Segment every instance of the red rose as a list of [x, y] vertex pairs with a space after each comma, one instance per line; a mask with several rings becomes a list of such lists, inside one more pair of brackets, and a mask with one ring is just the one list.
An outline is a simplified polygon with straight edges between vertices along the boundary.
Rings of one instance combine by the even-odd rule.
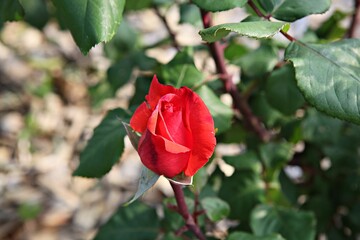
[[160, 84], [154, 75], [147, 97], [145, 97], [146, 101], [139, 106], [130, 120], [130, 126], [136, 131], [142, 133], [138, 147], [138, 152], [144, 165], [155, 173], [171, 178], [183, 172], [187, 176], [193, 176], [200, 168], [204, 166], [211, 156], [214, 150], [216, 142], [214, 134], [214, 123], [209, 111], [204, 103], [199, 96], [187, 87], [183, 87], [179, 89], [169, 86]]

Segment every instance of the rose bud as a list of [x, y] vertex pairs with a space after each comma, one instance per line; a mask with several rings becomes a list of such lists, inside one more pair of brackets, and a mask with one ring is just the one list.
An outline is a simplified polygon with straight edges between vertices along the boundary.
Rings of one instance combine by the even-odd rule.
[[136, 110], [130, 121], [130, 126], [136, 131], [142, 134], [137, 150], [140, 156], [142, 163], [149, 169], [158, 174], [170, 178], [183, 173], [187, 176], [192, 176], [202, 167], [206, 164], [213, 153], [216, 143], [214, 128], [214, 122], [210, 113], [206, 106], [200, 97], [190, 89], [186, 87], [178, 89], [168, 85], [163, 85], [159, 83], [157, 77], [154, 76], [147, 96], [145, 97], [146, 101], [141, 104]]

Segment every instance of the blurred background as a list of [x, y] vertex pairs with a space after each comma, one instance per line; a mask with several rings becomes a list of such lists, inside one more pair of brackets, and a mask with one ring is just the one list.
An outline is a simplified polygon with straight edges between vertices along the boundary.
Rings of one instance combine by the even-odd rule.
[[[118, 107], [126, 108], [134, 92], [132, 80], [113, 93], [105, 83], [129, 75], [129, 79], [135, 79], [139, 74], [148, 75], [153, 74], [133, 67], [132, 71], [122, 68], [111, 68], [119, 55], [123, 55], [140, 45], [146, 48], [145, 54], [151, 59], [163, 63], [169, 62], [178, 50], [170, 44], [156, 44], [165, 41], [169, 38], [168, 29], [164, 24], [165, 20], [180, 46], [201, 45], [201, 40], [197, 33], [203, 26], [182, 22], [179, 7], [174, 5], [157, 11], [150, 10], [128, 11], [115, 39], [106, 45], [101, 44], [92, 49], [87, 56], [82, 55], [68, 31], [63, 30], [54, 16], [50, 2], [46, 1], [46, 6], [38, 1], [29, 1], [24, 7], [29, 10], [24, 21], [3, 23], [0, 29], [0, 239], [34, 239], [38, 240], [65, 239], [91, 239], [100, 225], [105, 222], [120, 204], [126, 202], [135, 192], [140, 168], [140, 164], [137, 154], [126, 140], [126, 150], [118, 164], [102, 180], [72, 177], [72, 173], [79, 162], [79, 154], [92, 134], [93, 130], [108, 110]], [[350, 13], [353, 8], [353, 0], [338, 0], [333, 2], [332, 9], [324, 15], [316, 15], [302, 19], [292, 25], [291, 32], [299, 38], [309, 28], [315, 28], [328, 19], [335, 10], [341, 13]], [[215, 14], [215, 23], [236, 22], [244, 18], [247, 14], [241, 9]], [[161, 182], [146, 195], [147, 200], [154, 203], [159, 202], [164, 195], [172, 195], [165, 181]], [[343, 17], [338, 28], [346, 29], [350, 23], [348, 17]], [[200, 66], [206, 59], [207, 55], [196, 57], [195, 63]], [[256, 46], [257, 42], [242, 38], [250, 45]], [[360, 30], [356, 29], [356, 36], [360, 37]], [[221, 145], [217, 150], [221, 155]], [[214, 68], [211, 62], [208, 68]], [[235, 72], [240, 71], [233, 66]]]

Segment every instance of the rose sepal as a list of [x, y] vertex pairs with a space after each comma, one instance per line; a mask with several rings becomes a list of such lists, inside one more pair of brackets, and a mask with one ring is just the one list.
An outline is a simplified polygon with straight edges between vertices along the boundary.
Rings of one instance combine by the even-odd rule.
[[125, 206], [129, 205], [140, 197], [148, 190], [155, 185], [160, 176], [150, 170], [143, 165], [142, 168], [137, 190], [133, 198], [125, 204]]
[[[137, 190], [133, 198], [125, 204], [125, 206], [130, 204], [136, 200], [140, 197], [156, 183], [160, 176], [149, 169], [146, 166], [142, 165], [142, 168]], [[138, 149], [139, 139], [140, 141], [141, 136], [135, 131], [134, 131], [128, 123], [122, 122], [123, 125], [126, 131], [131, 143], [136, 150]]]
[[122, 123], [128, 136], [130, 141], [132, 145], [135, 149], [137, 152], [139, 142], [141, 137], [141, 135], [139, 134], [134, 130], [132, 128], [128, 123], [122, 121]]
[[166, 178], [173, 183], [180, 185], [186, 186], [193, 185], [193, 176], [187, 176], [183, 173], [182, 173], [172, 178]]

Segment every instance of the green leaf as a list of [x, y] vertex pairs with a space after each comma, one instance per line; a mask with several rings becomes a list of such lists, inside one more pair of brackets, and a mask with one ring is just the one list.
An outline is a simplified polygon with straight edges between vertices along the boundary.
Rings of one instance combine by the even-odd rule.
[[50, 15], [47, 6], [47, 4], [45, 0], [22, 0], [20, 1], [26, 13], [24, 19], [27, 23], [29, 23], [33, 26], [37, 27], [38, 29], [42, 29], [46, 24], [50, 18]]
[[187, 23], [191, 24], [195, 26], [202, 27], [201, 13], [200, 12], [199, 8], [193, 4], [192, 4], [185, 3], [180, 5], [180, 18], [179, 23], [182, 24]]
[[251, 217], [251, 227], [254, 233], [259, 236], [263, 236], [274, 233], [280, 233], [285, 239], [290, 240], [311, 240], [315, 239], [316, 232], [315, 229], [316, 224], [314, 215], [312, 213], [303, 211], [299, 211], [282, 207], [278, 207], [266, 205], [260, 205], [253, 210]]
[[125, 8], [126, 12], [127, 11], [131, 10], [134, 11], [140, 10], [151, 7], [153, 0], [129, 0], [131, 1], [126, 1]]
[[141, 203], [136, 202], [127, 207], [120, 207], [116, 213], [100, 228], [95, 237], [94, 240], [99, 240], [120, 239], [129, 240], [133, 239], [142, 240], [151, 240], [156, 239], [160, 231], [160, 224], [155, 210]]
[[233, 117], [233, 110], [220, 101], [220, 100], [210, 88], [206, 86], [202, 86], [196, 90], [196, 92], [202, 99], [208, 108], [214, 120], [215, 126], [218, 129], [217, 134], [218, 134], [227, 130], [231, 125], [231, 121]]
[[125, 58], [109, 67], [107, 71], [107, 79], [112, 89], [114, 95], [118, 89], [128, 82], [131, 76], [134, 65], [133, 60], [129, 58]]
[[167, 232], [169, 233], [166, 233], [162, 239], [165, 240], [183, 240], [183, 238], [179, 236], [175, 235], [175, 233], [171, 232]]
[[328, 195], [317, 194], [317, 195], [313, 194], [306, 202], [301, 208], [306, 209], [314, 213], [316, 217], [317, 223], [317, 230], [320, 232], [325, 232], [327, 227], [328, 227], [329, 221], [335, 213], [335, 208], [332, 203], [332, 199], [329, 198]]
[[104, 45], [104, 50], [107, 56], [112, 59], [116, 60], [120, 60], [132, 53], [138, 50], [139, 45], [138, 41], [139, 37], [139, 34], [137, 30], [132, 27], [130, 23], [125, 19], [123, 19], [114, 36], [111, 40], [111, 41]]
[[303, 140], [303, 133], [301, 127], [301, 125], [302, 119], [298, 118], [300, 119], [294, 119], [287, 122], [283, 124], [281, 130], [280, 134], [281, 138], [283, 138], [292, 143], [295, 144], [302, 140]]
[[[262, 180], [261, 171], [262, 169], [260, 159], [250, 150], [246, 153], [232, 157], [225, 157], [225, 161], [235, 167], [235, 173], [229, 177], [225, 177], [221, 185], [219, 193], [219, 197], [227, 202], [230, 206], [231, 211], [229, 215], [230, 218], [240, 220], [240, 224], [248, 224], [251, 209], [264, 200], [265, 196], [265, 185]], [[238, 163], [234, 164], [237, 159]]]
[[289, 21], [291, 22], [306, 16], [313, 14], [317, 14], [326, 12], [329, 8], [331, 4], [331, 0], [317, 0], [315, 5], [313, 0], [303, 0], [299, 1], [295, 0], [258, 0], [261, 5], [265, 10], [267, 14], [271, 14], [274, 18], [285, 21]]
[[102, 81], [100, 82], [94, 86], [92, 86], [89, 88], [89, 92], [91, 99], [91, 103], [94, 108], [100, 107], [102, 102], [106, 99], [110, 98], [114, 96], [114, 94], [113, 90], [110, 85], [107, 81]]
[[156, 174], [144, 166], [142, 166], [142, 168], [141, 175], [139, 180], [138, 187], [137, 191], [134, 196], [126, 205], [128, 205], [132, 203], [145, 193], [148, 190], [156, 183], [160, 176]]
[[273, 127], [281, 120], [282, 120], [283, 116], [280, 112], [273, 108], [272, 108], [268, 102], [264, 93], [259, 93], [252, 97], [250, 104], [253, 110], [254, 114], [260, 118], [265, 124], [265, 125], [269, 127]]
[[102, 121], [95, 129], [93, 135], [80, 155], [80, 164], [73, 174], [75, 176], [99, 178], [106, 174], [119, 159], [124, 149], [124, 138], [126, 134], [126, 131], [122, 124], [121, 120], [127, 122], [130, 120], [131, 115], [123, 109], [118, 108], [110, 111]]
[[168, 64], [162, 65], [161, 70], [161, 79], [165, 81], [165, 83], [175, 86], [177, 88], [184, 86], [192, 87], [202, 82], [204, 77], [202, 73], [195, 66], [192, 58], [190, 53], [186, 51], [182, 51], [177, 54]]
[[316, 35], [320, 38], [323, 39], [334, 40], [343, 38], [344, 34], [346, 33], [346, 29], [343, 28], [341, 22], [349, 15], [345, 13], [338, 10], [336, 10], [331, 16], [331, 17], [326, 20], [316, 31]]
[[306, 141], [320, 145], [324, 145], [332, 143], [338, 139], [341, 135], [341, 130], [344, 123], [338, 119], [332, 118], [320, 112], [319, 112], [312, 108], [309, 108], [306, 113], [304, 120], [301, 123], [303, 137]]
[[1, 0], [0, 3], [0, 24], [7, 21], [14, 21], [22, 19], [22, 18], [24, 15], [24, 10], [22, 6], [19, 2], [18, 0]]
[[270, 235], [266, 236], [257, 236], [244, 232], [232, 232], [227, 239], [228, 240], [285, 240], [284, 238], [279, 235], [275, 234]]
[[240, 220], [241, 224], [246, 224], [248, 223], [251, 211], [255, 206], [265, 200], [265, 185], [261, 178], [261, 176], [259, 173], [247, 170], [240, 171], [236, 171], [231, 177], [226, 177], [223, 181], [219, 193], [219, 197], [227, 202], [230, 206], [231, 211], [229, 217], [232, 219]]
[[249, 52], [249, 48], [244, 45], [240, 44], [233, 40], [234, 41], [230, 41], [226, 48], [225, 47], [224, 54], [225, 58], [229, 60], [230, 61], [235, 61], [243, 56]]
[[175, 0], [152, 0], [153, 4], [156, 5], [163, 5], [167, 6], [172, 4], [172, 2], [173, 4]]
[[76, 43], [79, 47], [83, 54], [87, 54], [92, 47], [101, 42], [109, 42], [115, 34], [122, 20], [122, 15], [125, 3], [125, 0], [80, 0], [76, 1], [70, 0], [52, 0], [57, 10], [62, 21], [70, 31]]
[[194, 176], [193, 180], [193, 184], [194, 188], [191, 188], [195, 190], [195, 192], [200, 193], [202, 189], [206, 186], [209, 176], [205, 168], [203, 167], [204, 168], [200, 168], [196, 174]]
[[200, 8], [204, 10], [213, 12], [229, 10], [238, 7], [242, 7], [248, 2], [245, 0], [221, 0], [223, 1], [215, 0], [193, 0], [193, 3], [197, 5]]
[[220, 220], [228, 216], [230, 212], [230, 206], [224, 201], [216, 197], [206, 197], [201, 200], [201, 204], [205, 211], [207, 216], [211, 221], [215, 222]]
[[294, 152], [293, 151], [293, 145], [289, 143], [285, 142], [271, 142], [266, 144], [262, 144], [259, 148], [259, 154], [262, 161], [267, 168], [282, 168], [284, 164], [292, 158]]
[[360, 99], [359, 95], [360, 85], [360, 78], [359, 74], [360, 64], [360, 39], [348, 39], [329, 44], [310, 44], [306, 45], [296, 42], [292, 42], [286, 50], [285, 58], [292, 62], [295, 68], [296, 73], [297, 83], [306, 100], [319, 110], [324, 112], [331, 116], [355, 123], [360, 124]]
[[145, 101], [145, 97], [149, 91], [150, 86], [152, 79], [152, 77], [139, 77], [136, 79], [135, 86], [135, 93], [131, 100], [130, 101], [130, 106], [137, 106], [141, 104], [141, 103]]
[[267, 44], [263, 44], [255, 50], [248, 53], [237, 60], [233, 61], [233, 63], [240, 66], [243, 74], [249, 77], [254, 78], [260, 77], [267, 73], [271, 71], [279, 61], [278, 56], [278, 49], [275, 47]]
[[272, 72], [266, 83], [266, 96], [271, 106], [272, 106], [281, 112], [286, 115], [291, 115], [295, 113], [297, 109], [301, 107], [305, 102], [303, 97], [301, 93], [296, 85], [295, 73], [294, 68], [290, 65], [285, 65], [285, 66]]
[[262, 169], [261, 163], [258, 159], [258, 158], [257, 154], [253, 151], [249, 150], [244, 152], [239, 155], [231, 156], [224, 156], [224, 161], [234, 167], [238, 170], [249, 170], [260, 174]]
[[259, 39], [260, 38], [270, 38], [281, 30], [285, 29], [289, 27], [287, 23], [278, 22], [258, 21], [252, 22], [228, 23], [214, 26], [201, 30], [199, 33], [203, 40], [209, 42], [213, 42], [219, 40], [227, 35], [231, 32], [237, 33], [242, 36], [245, 36]]

